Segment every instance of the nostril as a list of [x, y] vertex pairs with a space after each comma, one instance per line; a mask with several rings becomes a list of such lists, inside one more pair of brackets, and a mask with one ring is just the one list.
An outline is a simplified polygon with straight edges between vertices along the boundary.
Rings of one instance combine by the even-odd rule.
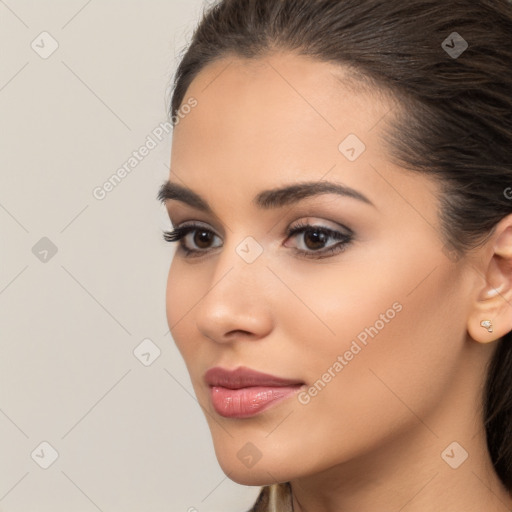
[[245, 336], [247, 335], [249, 336], [253, 336], [253, 334], [248, 331], [240, 330], [233, 330], [227, 333], [226, 332], [226, 337], [232, 337], [236, 335], [237, 336], [241, 334]]

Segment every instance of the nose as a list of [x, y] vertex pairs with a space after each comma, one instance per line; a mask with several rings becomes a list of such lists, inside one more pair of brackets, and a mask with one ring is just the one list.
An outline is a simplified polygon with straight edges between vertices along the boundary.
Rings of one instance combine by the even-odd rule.
[[218, 259], [211, 281], [205, 291], [205, 295], [194, 310], [196, 327], [204, 336], [218, 343], [229, 343], [241, 338], [256, 340], [267, 336], [273, 327], [271, 303], [272, 291], [272, 273], [266, 267], [262, 256], [252, 263], [248, 263], [233, 249], [224, 249]]

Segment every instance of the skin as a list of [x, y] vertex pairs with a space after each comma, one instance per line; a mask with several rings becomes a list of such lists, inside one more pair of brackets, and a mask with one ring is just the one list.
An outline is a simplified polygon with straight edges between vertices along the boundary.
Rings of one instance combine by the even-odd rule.
[[[215, 215], [206, 214], [175, 199], [165, 201], [173, 227], [196, 220], [216, 235], [208, 246], [189, 234], [187, 248], [208, 251], [198, 257], [186, 257], [178, 247], [168, 275], [167, 317], [172, 335], [186, 363], [198, 401], [206, 414], [219, 464], [231, 479], [246, 486], [291, 481], [295, 512], [422, 511], [507, 511], [512, 501], [493, 469], [486, 446], [479, 399], [487, 365], [499, 338], [512, 329], [512, 214], [501, 221], [486, 244], [461, 259], [448, 258], [441, 236], [438, 208], [439, 183], [392, 164], [381, 138], [387, 122], [400, 106], [378, 91], [354, 87], [344, 68], [288, 53], [276, 53], [252, 61], [228, 56], [204, 68], [191, 84], [185, 98], [195, 97], [199, 105], [177, 125], [173, 139], [169, 180], [193, 189], [212, 205]], [[225, 419], [214, 411], [202, 376], [213, 365], [233, 369], [241, 365], [285, 378], [300, 379], [308, 390], [366, 328], [374, 325], [396, 302], [403, 307], [324, 388], [305, 405], [294, 396], [251, 418]], [[274, 210], [262, 210], [250, 202], [258, 192], [288, 183], [328, 180], [352, 187], [367, 196], [375, 206], [351, 198], [327, 194]], [[287, 229], [300, 221], [345, 232], [343, 225], [354, 231], [354, 240], [341, 252], [319, 260], [298, 255], [294, 248], [313, 252], [338, 242], [330, 238], [320, 247], [303, 233], [287, 238]], [[366, 145], [366, 150], [352, 163], [339, 151], [338, 146], [352, 132]], [[249, 235], [264, 249], [251, 265], [239, 256], [235, 248]], [[441, 455], [454, 440], [470, 455], [457, 469], [451, 468]], [[250, 441], [262, 456], [250, 469], [236, 455]], [[484, 319], [493, 320], [493, 334], [479, 325]], [[464, 452], [455, 448], [454, 461]]]

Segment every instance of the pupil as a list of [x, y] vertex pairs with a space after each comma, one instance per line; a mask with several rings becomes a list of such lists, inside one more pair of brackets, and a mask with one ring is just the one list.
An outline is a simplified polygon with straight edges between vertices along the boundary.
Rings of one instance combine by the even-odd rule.
[[196, 236], [194, 241], [198, 247], [204, 248], [206, 248], [200, 244], [205, 243], [205, 246], [208, 246], [208, 244], [211, 238], [211, 233], [210, 233], [206, 231], [197, 231]]
[[[320, 247], [321, 246], [326, 243], [324, 239], [326, 234], [318, 231], [310, 231], [307, 236], [306, 239], [308, 238], [313, 239], [313, 243], [320, 244]], [[307, 244], [309, 248], [318, 248], [318, 245], [314, 247], [311, 247]]]

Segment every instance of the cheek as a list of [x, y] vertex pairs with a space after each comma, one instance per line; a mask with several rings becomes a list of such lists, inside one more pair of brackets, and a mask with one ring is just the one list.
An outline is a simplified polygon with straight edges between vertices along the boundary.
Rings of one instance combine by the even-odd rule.
[[[349, 272], [337, 282], [325, 279], [314, 279], [315, 286], [308, 291], [309, 305], [317, 311], [323, 322], [312, 322], [311, 317], [304, 312], [296, 316], [303, 319], [293, 331], [301, 334], [301, 359], [309, 361], [303, 375], [309, 386], [307, 395], [303, 395], [304, 413], [311, 421], [308, 427], [321, 438], [326, 435], [326, 430], [350, 432], [356, 439], [361, 432], [373, 435], [372, 419], [379, 418], [380, 436], [386, 428], [393, 429], [399, 424], [417, 420], [410, 410], [421, 416], [426, 415], [442, 400], [444, 391], [449, 387], [462, 352], [465, 339], [463, 301], [457, 297], [457, 278], [449, 267], [440, 265], [418, 286], [419, 276], [430, 274], [423, 264], [423, 271], [411, 265], [395, 273], [396, 277], [380, 283], [380, 273], [367, 272], [364, 279], [351, 277]], [[317, 421], [322, 416], [326, 421]]]

